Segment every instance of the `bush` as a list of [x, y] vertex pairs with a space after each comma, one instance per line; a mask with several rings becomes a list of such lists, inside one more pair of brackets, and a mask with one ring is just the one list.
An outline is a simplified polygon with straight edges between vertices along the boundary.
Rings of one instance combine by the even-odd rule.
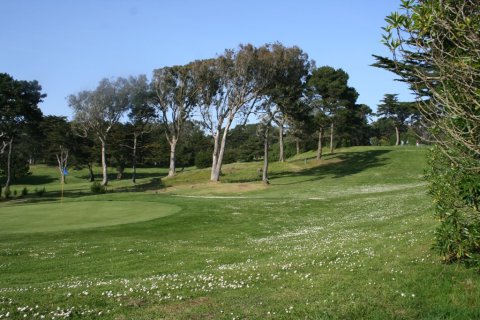
[[21, 192], [21, 196], [25, 196], [28, 195], [28, 191], [27, 187], [24, 187]]
[[200, 169], [210, 167], [212, 163], [212, 155], [210, 152], [206, 151], [200, 151], [196, 154], [195, 159], [195, 166]]
[[[469, 260], [469, 263], [478, 263], [480, 256], [480, 176], [471, 174], [466, 168], [472, 167], [473, 163], [469, 163], [468, 158], [461, 164], [453, 164], [448, 156], [456, 156], [451, 154], [447, 155], [437, 146], [430, 151], [429, 158], [430, 169], [427, 173], [426, 177], [430, 184], [429, 190], [435, 204], [435, 215], [441, 223], [436, 232], [436, 242], [434, 247], [444, 258], [444, 262], [462, 261]], [[450, 149], [450, 153], [455, 152]]]
[[380, 140], [376, 137], [371, 137], [370, 140], [370, 145], [375, 146], [379, 146], [380, 144]]
[[14, 198], [15, 197], [16, 197], [18, 193], [16, 189], [13, 191]]
[[98, 181], [94, 181], [96, 182], [93, 182], [90, 188], [92, 193], [97, 194], [102, 194], [106, 193], [107, 190], [106, 187], [99, 182]]

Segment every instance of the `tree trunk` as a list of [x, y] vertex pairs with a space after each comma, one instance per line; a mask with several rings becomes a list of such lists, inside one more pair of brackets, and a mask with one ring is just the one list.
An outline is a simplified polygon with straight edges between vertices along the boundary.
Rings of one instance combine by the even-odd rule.
[[176, 137], [172, 137], [171, 141], [169, 141], [170, 145], [170, 160], [169, 171], [168, 176], [171, 177], [175, 175], [176, 171], [175, 163], [176, 161], [176, 147], [177, 141], [178, 141]]
[[136, 172], [137, 150], [137, 141], [138, 139], [137, 134], [134, 134], [133, 146], [132, 165], [132, 182], [135, 183], [136, 183]]
[[101, 143], [101, 149], [102, 167], [102, 172], [103, 176], [102, 185], [107, 187], [108, 183], [107, 164], [106, 161], [106, 143], [104, 139], [100, 139]]
[[9, 142], [8, 141], [9, 147], [7, 157], [7, 178], [5, 184], [5, 188], [8, 189], [11, 183], [11, 161], [13, 145], [13, 138], [11, 138]]
[[89, 171], [89, 181], [91, 182], [95, 181], [95, 179], [92, 166], [89, 162], [89, 164], [87, 164]]
[[59, 164], [58, 170], [59, 168], [60, 176], [61, 184], [65, 184], [66, 183], [66, 179], [62, 166], [61, 168], [61, 164]]
[[282, 121], [280, 122], [279, 123], [279, 162], [284, 162], [284, 148], [283, 131], [283, 121]]
[[318, 160], [320, 160], [322, 156], [323, 146], [322, 142], [323, 138], [323, 128], [320, 128], [318, 132], [319, 132], [318, 141], [317, 157], [315, 158]]
[[215, 182], [214, 178], [216, 170], [217, 163], [218, 157], [219, 141], [220, 131], [217, 130], [217, 132], [214, 136], [214, 148], [212, 156], [212, 161], [211, 176], [210, 180]]
[[397, 147], [400, 143], [400, 134], [398, 126], [395, 126], [396, 136], [396, 144], [395, 144]]
[[299, 155], [300, 153], [300, 140], [298, 137], [295, 139], [296, 145], [296, 154]]
[[229, 129], [233, 120], [234, 119], [229, 119], [226, 126], [223, 131], [222, 138], [218, 152], [218, 158], [216, 162], [215, 169], [212, 167], [213, 179], [210, 180], [214, 181], [219, 181], [220, 179], [221, 170], [223, 158], [224, 155], [227, 136]]
[[117, 166], [117, 180], [119, 180], [123, 179], [124, 169], [125, 171], [125, 165], [123, 164]]
[[333, 153], [334, 149], [333, 140], [334, 142], [334, 124], [332, 121], [330, 129], [330, 153]]
[[269, 140], [268, 138], [269, 134], [269, 128], [270, 127], [266, 126], [264, 136], [264, 160], [262, 176], [262, 182], [265, 184], [269, 184], [268, 177], [268, 156]]

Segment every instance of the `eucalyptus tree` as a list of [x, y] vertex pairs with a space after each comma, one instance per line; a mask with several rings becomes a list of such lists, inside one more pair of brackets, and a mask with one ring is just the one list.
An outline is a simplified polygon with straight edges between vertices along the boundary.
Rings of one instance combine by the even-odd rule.
[[47, 96], [41, 92], [42, 88], [37, 81], [24, 81], [16, 80], [8, 74], [4, 73], [0, 73], [0, 140], [1, 144], [0, 149], [0, 154], [6, 154], [6, 178], [5, 187], [7, 188], [11, 185], [12, 171], [12, 158], [15, 141], [30, 126], [38, 124], [42, 117], [42, 112], [37, 105]]
[[170, 160], [168, 176], [174, 176], [176, 171], [176, 147], [181, 135], [184, 124], [190, 118], [196, 103], [198, 89], [198, 85], [191, 64], [183, 66], [166, 67], [154, 70], [153, 79], [152, 81], [155, 93], [155, 102], [160, 114], [160, 120], [164, 127], [167, 140], [170, 146]]
[[264, 78], [258, 81], [262, 87], [261, 92], [271, 102], [271, 106], [276, 110], [272, 120], [279, 127], [279, 161], [284, 162], [284, 144], [283, 140], [284, 132], [284, 127], [290, 117], [293, 120], [301, 118], [307, 112], [306, 105], [300, 101], [304, 96], [305, 86], [310, 70], [314, 66], [314, 62], [308, 59], [308, 55], [296, 46], [290, 47], [286, 47], [279, 43], [263, 46], [265, 54], [260, 55], [267, 70], [264, 72], [260, 72], [258, 76]]
[[118, 78], [114, 80], [104, 79], [101, 80], [96, 89], [92, 91], [82, 91], [75, 95], [68, 96], [69, 106], [73, 109], [74, 117], [74, 123], [78, 131], [83, 136], [92, 135], [101, 143], [101, 151], [102, 173], [103, 174], [102, 185], [106, 186], [108, 184], [107, 165], [106, 152], [109, 133], [114, 125], [118, 122], [122, 116], [128, 109], [130, 105], [128, 80], [124, 78]]
[[[335, 129], [336, 115], [339, 110], [355, 103], [358, 96], [358, 94], [354, 88], [348, 86], [348, 81], [349, 77], [347, 73], [341, 69], [335, 69], [328, 66], [324, 66], [313, 70], [310, 78], [308, 84], [311, 96], [315, 102], [314, 107], [318, 113], [322, 113], [327, 116], [330, 127], [330, 152], [332, 153], [334, 149], [334, 133]], [[319, 138], [321, 137], [321, 133], [325, 124], [324, 116], [321, 116], [322, 119], [319, 123]], [[319, 143], [319, 148], [321, 144]]]
[[198, 93], [198, 101], [204, 127], [209, 130], [213, 138], [214, 145], [210, 181], [219, 181], [228, 133], [235, 121], [241, 123], [247, 120], [249, 115], [258, 101], [260, 96], [257, 83], [258, 78], [255, 76], [258, 51], [253, 45], [239, 45], [237, 50], [227, 50], [221, 55], [214, 59], [194, 62], [194, 68], [198, 75], [200, 89]]
[[129, 77], [130, 109], [128, 115], [129, 123], [132, 130], [132, 144], [126, 146], [132, 150], [132, 182], [136, 183], [136, 170], [139, 146], [141, 137], [152, 130], [151, 124], [156, 120], [157, 116], [154, 105], [153, 92], [145, 74], [137, 77]]

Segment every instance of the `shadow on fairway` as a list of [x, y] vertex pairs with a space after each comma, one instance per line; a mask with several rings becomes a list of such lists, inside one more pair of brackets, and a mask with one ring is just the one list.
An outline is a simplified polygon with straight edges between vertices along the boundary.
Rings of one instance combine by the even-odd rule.
[[[156, 178], [160, 176], [166, 175], [168, 172], [164, 174], [159, 174], [158, 172], [154, 173], [148, 173], [142, 172], [140, 173], [136, 173], [136, 178], [137, 180], [141, 179], [150, 178]], [[108, 179], [109, 181], [113, 181], [117, 180], [117, 173], [115, 172], [109, 172], [108, 175]], [[121, 180], [131, 180], [132, 178], [132, 174], [130, 173], [124, 173]], [[96, 173], [95, 172], [94, 177], [96, 181], [102, 181], [103, 178], [102, 173]], [[76, 176], [81, 179], [88, 180], [90, 176], [87, 174], [83, 174], [85, 175], [82, 175]]]
[[[61, 198], [61, 191], [57, 190], [53, 191], [48, 191], [48, 189], [40, 196], [34, 193], [29, 193], [28, 195], [20, 197], [12, 197], [9, 199], [0, 199], [0, 202], [7, 203], [42, 203], [59, 202]], [[109, 189], [107, 185], [107, 194], [133, 192], [140, 192], [154, 190], [158, 190], [164, 188], [165, 186], [157, 174], [156, 178], [152, 178], [145, 182], [123, 187], [117, 187], [114, 189]], [[64, 191], [63, 196], [64, 199], [74, 199], [83, 197], [96, 196], [100, 195], [92, 192], [88, 189], [82, 188], [78, 188], [74, 189], [69, 189]], [[107, 199], [106, 201], [111, 201]]]
[[27, 175], [17, 179], [14, 184], [18, 184], [39, 185], [45, 185], [53, 182], [59, 179], [48, 175], [37, 175], [29, 174]]
[[378, 167], [385, 165], [386, 161], [382, 156], [392, 151], [388, 150], [370, 150], [372, 151], [367, 151], [343, 153], [327, 156], [333, 156], [341, 161], [318, 166], [297, 172], [279, 173], [273, 173], [269, 175], [271, 180], [290, 177], [311, 177], [308, 179], [302, 179], [301, 181], [289, 182], [276, 182], [277, 185], [285, 185], [302, 183], [308, 181], [316, 181], [327, 177], [336, 178], [340, 178], [359, 173], [367, 169]]

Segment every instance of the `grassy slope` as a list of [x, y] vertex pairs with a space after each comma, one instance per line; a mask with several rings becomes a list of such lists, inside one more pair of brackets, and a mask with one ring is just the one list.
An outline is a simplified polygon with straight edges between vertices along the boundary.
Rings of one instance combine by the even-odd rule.
[[[223, 180], [231, 183], [212, 184], [204, 182], [209, 171], [187, 170], [173, 179], [163, 179], [163, 183], [173, 186], [158, 192], [115, 192], [100, 196], [87, 195], [88, 184], [79, 178], [85, 173], [73, 173], [69, 180], [65, 202], [75, 214], [75, 204], [90, 201], [120, 203], [126, 207], [138, 203], [179, 206], [181, 211], [159, 219], [127, 224], [70, 231], [31, 233], [0, 233], [0, 316], [10, 313], [13, 318], [46, 316], [60, 318], [69, 311], [74, 317], [95, 318], [99, 315], [108, 319], [203, 319], [208, 318], [289, 319], [293, 318], [394, 319], [471, 319], [480, 318], [480, 279], [475, 271], [452, 265], [443, 265], [430, 250], [435, 223], [431, 217], [430, 204], [421, 178], [424, 164], [424, 151], [413, 148], [353, 148], [343, 150], [317, 163], [309, 152], [284, 164], [272, 164], [271, 185], [266, 188], [257, 182], [259, 163], [225, 165]], [[59, 188], [48, 168], [35, 168], [42, 172], [40, 183], [37, 172], [32, 178], [38, 186], [45, 184], [54, 206]], [[164, 172], [146, 170], [140, 184], [155, 185], [151, 180]], [[129, 182], [112, 182], [112, 189], [123, 190]], [[12, 203], [0, 205], [0, 220], [7, 207], [12, 215]], [[15, 206], [20, 220], [23, 206]], [[23, 219], [26, 230], [34, 223]], [[89, 215], [83, 209], [79, 213]]]

